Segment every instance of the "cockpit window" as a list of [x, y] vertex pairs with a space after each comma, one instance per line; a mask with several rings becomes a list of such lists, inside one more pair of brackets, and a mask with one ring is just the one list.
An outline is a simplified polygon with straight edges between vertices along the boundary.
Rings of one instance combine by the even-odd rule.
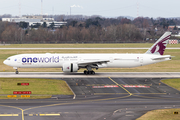
[[7, 60], [10, 60], [10, 58], [7, 58]]

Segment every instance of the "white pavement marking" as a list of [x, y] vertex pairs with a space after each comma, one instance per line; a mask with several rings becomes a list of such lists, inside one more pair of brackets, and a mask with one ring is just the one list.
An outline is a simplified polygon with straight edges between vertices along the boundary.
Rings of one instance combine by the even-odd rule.
[[173, 108], [171, 107], [163, 107], [167, 109]]
[[72, 91], [74, 95], [73, 99], [77, 98], [76, 97], [76, 94], [75, 93], [72, 89], [67, 82], [66, 83], [71, 91]]
[[135, 113], [132, 111], [126, 111], [126, 113]]
[[133, 115], [125, 115], [131, 117], [131, 116], [135, 116]]

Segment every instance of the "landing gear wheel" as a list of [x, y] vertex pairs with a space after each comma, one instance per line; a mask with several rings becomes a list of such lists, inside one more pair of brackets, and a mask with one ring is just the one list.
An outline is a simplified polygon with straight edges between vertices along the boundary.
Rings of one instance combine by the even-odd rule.
[[93, 74], [94, 76], [95, 72], [93, 71], [88, 71], [84, 70], [84, 74], [87, 74], [85, 75], [89, 74]]
[[88, 71], [84, 70], [84, 74], [88, 74]]
[[90, 73], [94, 75], [96, 73], [94, 71], [90, 71], [92, 72]]
[[19, 73], [17, 69], [16, 70], [15, 74], [18, 74]]

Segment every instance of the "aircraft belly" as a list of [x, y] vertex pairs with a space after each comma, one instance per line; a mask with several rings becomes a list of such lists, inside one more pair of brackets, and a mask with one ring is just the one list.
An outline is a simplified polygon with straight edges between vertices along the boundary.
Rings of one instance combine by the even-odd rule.
[[114, 61], [112, 62], [114, 63], [108, 63], [107, 67], [112, 68], [128, 68], [141, 66], [142, 65], [138, 62], [134, 60], [116, 60]]

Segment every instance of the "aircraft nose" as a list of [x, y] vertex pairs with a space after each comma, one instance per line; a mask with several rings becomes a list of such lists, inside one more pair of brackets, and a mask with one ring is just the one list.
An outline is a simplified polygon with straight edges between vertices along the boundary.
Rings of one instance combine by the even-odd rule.
[[4, 60], [3, 63], [7, 65], [7, 60]]

